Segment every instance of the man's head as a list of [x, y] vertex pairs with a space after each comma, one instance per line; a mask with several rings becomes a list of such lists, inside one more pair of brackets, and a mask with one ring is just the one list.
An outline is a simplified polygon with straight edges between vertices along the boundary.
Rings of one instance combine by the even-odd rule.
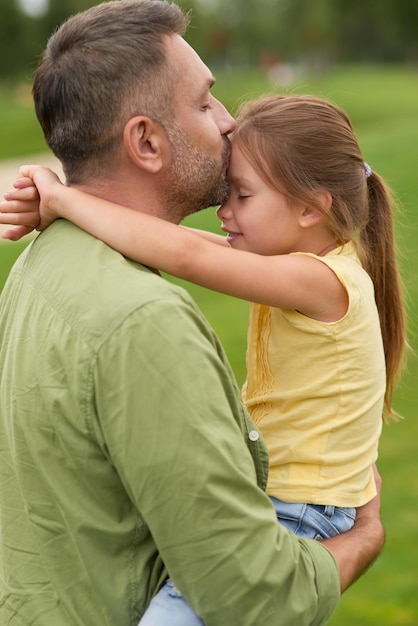
[[79, 180], [85, 173], [86, 162], [94, 169], [94, 161], [99, 171], [105, 169], [114, 157], [127, 120], [137, 114], [147, 115], [162, 122], [170, 115], [172, 86], [175, 78], [170, 70], [164, 46], [164, 35], [183, 34], [188, 24], [188, 18], [177, 5], [155, 0], [115, 0], [100, 4], [68, 19], [51, 37], [35, 75], [33, 91], [36, 112], [49, 146], [63, 164], [68, 180]]
[[[187, 200], [188, 206], [178, 207], [178, 215], [173, 216], [173, 222], [191, 212], [223, 201], [227, 192], [224, 170], [230, 148], [226, 136], [233, 128], [233, 119], [209, 92], [215, 80], [200, 58], [181, 36], [188, 25], [188, 18], [179, 7], [164, 0], [114, 0], [96, 6], [68, 19], [52, 36], [35, 75], [33, 90], [36, 112], [48, 144], [62, 163], [68, 184], [85, 184], [96, 178], [105, 178], [120, 161], [123, 153], [128, 153], [131, 160], [146, 170], [149, 164], [136, 158], [137, 145], [153, 152], [155, 145], [162, 156], [157, 170], [156, 157], [152, 166], [158, 173], [160, 186], [164, 189], [163, 201], [170, 211]], [[153, 145], [152, 140], [159, 131], [164, 137], [167, 149], [158, 141]]]
[[170, 159], [169, 166], [161, 171], [161, 181], [166, 191], [164, 201], [167, 206], [168, 214], [177, 221], [186, 215], [201, 209], [223, 203], [230, 192], [226, 179], [226, 172], [230, 151], [230, 143], [227, 135], [235, 126], [235, 122], [225, 108], [210, 92], [215, 81], [213, 75], [194, 50], [180, 36], [173, 36], [167, 40], [166, 44], [168, 56], [176, 78], [171, 101], [173, 109], [172, 119], [165, 129], [170, 149]]

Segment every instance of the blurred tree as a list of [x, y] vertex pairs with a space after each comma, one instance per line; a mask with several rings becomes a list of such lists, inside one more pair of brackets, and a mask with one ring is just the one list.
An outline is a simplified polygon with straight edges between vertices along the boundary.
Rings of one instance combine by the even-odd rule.
[[77, 13], [95, 5], [99, 4], [99, 0], [49, 0], [49, 10], [42, 22], [42, 24], [45, 40], [46, 41], [55, 28], [71, 15]]
[[418, 4], [417, 0], [397, 0], [398, 32], [398, 38], [401, 43], [404, 58], [408, 61], [418, 63], [418, 36], [417, 32], [418, 16]]
[[30, 78], [49, 36], [56, 26], [70, 15], [99, 3], [94, 0], [49, 0], [48, 4], [49, 8], [45, 14], [37, 17], [26, 14], [17, 0], [1, 0], [0, 37], [0, 77], [15, 81]]
[[[206, 62], [214, 67], [227, 64], [256, 64], [274, 60], [315, 62], [330, 59], [338, 61], [418, 61], [418, 38], [415, 30], [418, 19], [418, 0], [323, 0], [227, 0], [176, 0], [183, 9], [192, 11], [192, 23], [186, 38], [198, 51]], [[29, 17], [19, 7], [18, 0], [1, 0], [0, 35], [0, 77], [29, 77], [51, 32], [69, 15], [97, 4], [99, 0], [49, 0], [49, 10], [43, 17]]]
[[12, 77], [17, 74], [21, 76], [29, 71], [29, 61], [32, 60], [37, 49], [37, 43], [39, 40], [37, 34], [37, 26], [35, 21], [22, 13], [19, 9], [15, 0], [2, 0], [0, 27], [0, 77]]
[[[278, 46], [277, 27], [282, 11], [282, 3], [275, 0], [231, 0], [225, 4], [218, 0], [195, 0], [194, 4], [192, 26], [186, 37], [208, 63], [217, 65], [222, 62], [248, 64], [258, 63], [260, 55], [264, 50], [277, 50]], [[186, 5], [185, 0], [177, 0], [182, 7]]]
[[398, 0], [392, 0], [383, 3], [379, 0], [351, 0], [350, 4], [343, 0], [335, 0], [337, 7], [336, 31], [339, 43], [338, 50], [338, 58], [342, 60], [394, 61], [403, 59], [403, 47], [399, 39], [398, 32], [399, 13]]
[[288, 0], [282, 3], [282, 10], [280, 18], [275, 25], [277, 40], [281, 47], [283, 56], [287, 59], [295, 60], [301, 57], [308, 57], [313, 64], [324, 58], [336, 56], [334, 32], [337, 18], [334, 0], [317, 0], [313, 3], [309, 0]]
[[[196, 0], [194, 23], [197, 27], [197, 33], [201, 33], [200, 24], [202, 4], [206, 13], [205, 24], [212, 20], [212, 27], [224, 29], [228, 41], [227, 52], [231, 61], [255, 62], [258, 56], [267, 50], [285, 60], [302, 59], [315, 62], [328, 59], [339, 61], [353, 61], [394, 62], [408, 60], [418, 60], [418, 40], [416, 28], [418, 21], [418, 0], [352, 0], [348, 2], [344, 0], [293, 0], [229, 0], [227, 4], [216, 0]], [[211, 49], [198, 39], [198, 50], [210, 56]]]

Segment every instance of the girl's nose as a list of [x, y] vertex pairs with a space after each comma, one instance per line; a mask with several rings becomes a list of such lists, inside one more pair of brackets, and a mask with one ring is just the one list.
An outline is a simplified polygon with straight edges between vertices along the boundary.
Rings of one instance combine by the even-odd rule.
[[228, 213], [228, 209], [227, 204], [228, 206], [228, 200], [218, 207], [217, 211], [216, 211], [218, 219], [222, 221], [227, 218]]

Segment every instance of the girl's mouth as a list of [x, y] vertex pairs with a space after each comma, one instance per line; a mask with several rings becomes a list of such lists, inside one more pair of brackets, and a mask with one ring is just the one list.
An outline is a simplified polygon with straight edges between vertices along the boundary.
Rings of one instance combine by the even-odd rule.
[[232, 243], [242, 236], [242, 233], [228, 232], [227, 231], [227, 236], [226, 238], [228, 243], [230, 244]]

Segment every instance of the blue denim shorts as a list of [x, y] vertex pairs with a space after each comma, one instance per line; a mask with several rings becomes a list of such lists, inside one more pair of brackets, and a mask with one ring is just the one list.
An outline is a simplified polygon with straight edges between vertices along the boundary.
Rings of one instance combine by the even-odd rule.
[[356, 508], [339, 507], [328, 505], [319, 505], [300, 503], [293, 503], [285, 502], [274, 497], [270, 496], [272, 502], [275, 510], [278, 521], [293, 533], [301, 537], [313, 539], [326, 539], [343, 533], [351, 529], [355, 522], [356, 512]]
[[203, 621], [197, 616], [177, 589], [171, 579], [168, 579], [164, 585], [153, 599], [149, 607], [140, 621], [138, 626], [205, 626]]

